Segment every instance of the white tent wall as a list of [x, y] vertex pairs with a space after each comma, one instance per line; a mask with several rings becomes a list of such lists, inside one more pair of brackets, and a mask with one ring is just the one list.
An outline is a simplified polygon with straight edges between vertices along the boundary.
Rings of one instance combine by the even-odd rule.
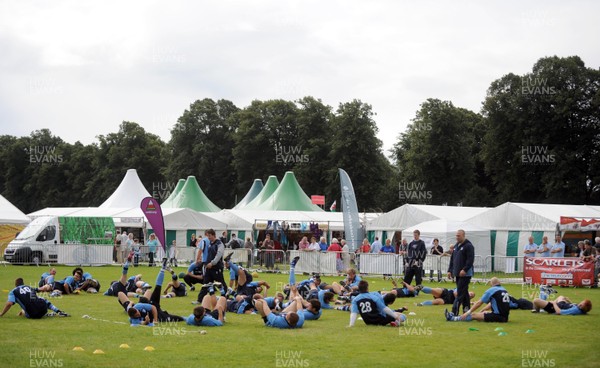
[[[550, 245], [554, 244], [554, 231], [546, 231], [542, 232], [536, 231], [497, 230], [494, 246], [494, 257], [495, 255], [494, 268], [496, 271], [507, 272], [505, 271], [515, 272], [515, 268], [506, 262], [505, 259], [515, 257], [515, 253], [513, 249], [510, 256], [507, 256], [509, 247], [513, 247], [513, 240], [509, 234], [516, 234], [518, 241], [516, 255], [518, 257], [523, 257], [524, 246], [528, 243], [529, 236], [534, 236], [534, 238], [540, 238], [540, 232], [542, 237], [547, 235]], [[523, 268], [520, 258], [516, 263], [516, 272], [521, 272]], [[537, 239], [533, 240], [539, 245], [540, 241]]]

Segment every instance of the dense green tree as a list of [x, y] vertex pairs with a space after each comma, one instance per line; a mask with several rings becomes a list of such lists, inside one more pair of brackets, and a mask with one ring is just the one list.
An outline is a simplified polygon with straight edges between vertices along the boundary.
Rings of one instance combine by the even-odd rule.
[[281, 100], [254, 101], [249, 106], [238, 113], [236, 117], [240, 123], [235, 139], [235, 147], [233, 151], [234, 165], [238, 178], [237, 182], [239, 198], [245, 194], [255, 178], [259, 178], [265, 181], [269, 175], [276, 175], [280, 181], [287, 170], [292, 170], [297, 161], [293, 152], [291, 157], [290, 152], [301, 147], [303, 142], [299, 142], [298, 137], [299, 132], [297, 123], [299, 114], [297, 106], [293, 102]]
[[382, 192], [389, 182], [392, 169], [382, 152], [382, 143], [376, 136], [378, 130], [373, 118], [374, 114], [370, 105], [357, 100], [340, 104], [332, 121], [333, 138], [331, 144], [331, 150], [329, 158], [331, 164], [327, 174], [328, 182], [327, 190], [333, 198], [340, 198], [338, 168], [343, 168], [348, 174], [352, 180], [359, 210], [368, 212], [382, 210], [386, 205], [382, 196]]
[[486, 130], [483, 154], [486, 169], [496, 186], [498, 202], [510, 201], [562, 203], [600, 203], [600, 71], [587, 68], [579, 57], [560, 58], [555, 56], [540, 59], [534, 66], [531, 73], [521, 76], [509, 74], [493, 82], [488, 91], [483, 108]]
[[[297, 122], [297, 128], [298, 136], [296, 142], [300, 157], [295, 157], [295, 163], [293, 170], [301, 186], [308, 195], [316, 194], [325, 195], [325, 184], [332, 179], [327, 177], [329, 170], [332, 166], [328, 156], [331, 148], [333, 135], [331, 125], [331, 121], [333, 117], [332, 108], [323, 104], [321, 100], [318, 100], [312, 97], [305, 97], [296, 102], [299, 106], [299, 110]], [[329, 198], [326, 194], [326, 207], [333, 202], [336, 198]]]
[[464, 202], [468, 197], [467, 193], [477, 187], [475, 171], [475, 159], [477, 152], [473, 147], [476, 140], [474, 135], [475, 127], [481, 119], [479, 115], [465, 109], [455, 107], [451, 102], [434, 99], [428, 99], [421, 107], [406, 132], [402, 134], [399, 141], [394, 148], [394, 154], [399, 170], [400, 182], [398, 190], [401, 203], [410, 203], [445, 204], [453, 205]]
[[239, 109], [231, 102], [227, 100], [215, 101], [207, 98], [202, 100], [198, 100], [191, 104], [189, 110], [185, 111], [173, 128], [169, 148], [172, 154], [172, 158], [169, 162], [167, 172], [172, 185], [180, 178], [185, 178], [190, 175], [196, 176], [203, 191], [218, 207], [231, 207], [235, 191], [236, 175], [233, 165], [233, 150], [235, 143], [234, 138], [238, 123], [235, 115]]

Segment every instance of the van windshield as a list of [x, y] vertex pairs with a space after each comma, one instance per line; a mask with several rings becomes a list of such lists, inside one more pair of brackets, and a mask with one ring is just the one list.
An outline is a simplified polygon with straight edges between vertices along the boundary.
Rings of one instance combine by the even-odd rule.
[[47, 226], [48, 222], [48, 218], [41, 217], [35, 219], [23, 229], [15, 239], [18, 240], [24, 240], [32, 237], [38, 234], [41, 230]]

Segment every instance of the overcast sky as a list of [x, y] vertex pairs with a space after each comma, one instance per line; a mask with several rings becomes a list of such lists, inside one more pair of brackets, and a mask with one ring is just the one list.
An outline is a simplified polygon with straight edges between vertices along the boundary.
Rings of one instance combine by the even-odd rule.
[[390, 149], [424, 100], [431, 98], [450, 100], [457, 106], [479, 111], [490, 82], [510, 72], [524, 74], [542, 57], [579, 55], [588, 67], [599, 68], [600, 1], [312, 1], [104, 1], [0, 1], [0, 134], [24, 136], [37, 129], [47, 128], [68, 142], [94, 143], [97, 135], [116, 132], [122, 120], [134, 121], [166, 141], [176, 120], [193, 101], [204, 98], [226, 99], [243, 108], [254, 99], [294, 99], [311, 95], [334, 107], [356, 98], [372, 105], [384, 150]]

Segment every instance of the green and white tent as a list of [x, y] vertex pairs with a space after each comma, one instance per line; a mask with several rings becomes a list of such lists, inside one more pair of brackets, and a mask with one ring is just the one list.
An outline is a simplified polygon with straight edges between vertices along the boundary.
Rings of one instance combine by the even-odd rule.
[[323, 212], [323, 209], [312, 203], [311, 199], [305, 193], [297, 181], [293, 172], [287, 171], [281, 183], [273, 193], [273, 194], [255, 208], [259, 210], [276, 211], [316, 211]]
[[263, 184], [261, 179], [255, 179], [251, 187], [244, 198], [238, 203], [237, 204], [233, 209], [241, 209], [243, 208], [255, 198], [259, 195], [263, 188]]
[[189, 176], [181, 189], [169, 204], [162, 207], [169, 208], [188, 208], [200, 212], [217, 212], [221, 209], [215, 205], [204, 193], [200, 187], [195, 177], [196, 176]]
[[161, 207], [167, 208], [172, 207], [172, 203], [174, 199], [181, 190], [185, 184], [185, 179], [179, 179], [179, 180], [176, 186], [169, 196], [161, 205]]
[[276, 176], [270, 175], [267, 180], [259, 194], [255, 196], [256, 197], [240, 209], [246, 210], [255, 209], [259, 206], [271, 196], [279, 186], [279, 182]]

